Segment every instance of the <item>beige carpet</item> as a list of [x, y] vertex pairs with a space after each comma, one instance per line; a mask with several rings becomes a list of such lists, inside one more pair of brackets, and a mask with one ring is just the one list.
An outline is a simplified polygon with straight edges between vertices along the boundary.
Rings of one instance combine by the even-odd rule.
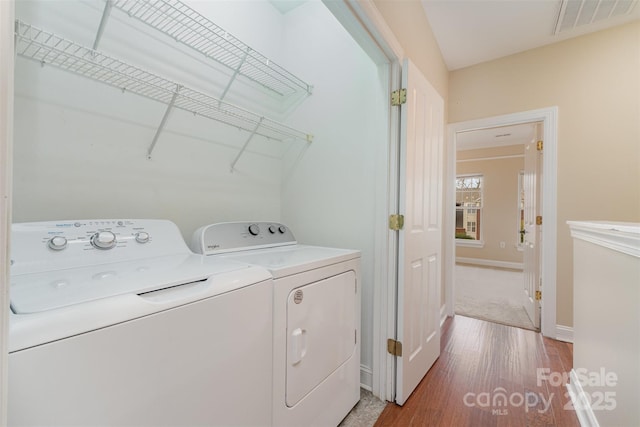
[[457, 264], [455, 272], [455, 313], [461, 315], [527, 329], [535, 330], [522, 305], [523, 272], [519, 271], [467, 265]]

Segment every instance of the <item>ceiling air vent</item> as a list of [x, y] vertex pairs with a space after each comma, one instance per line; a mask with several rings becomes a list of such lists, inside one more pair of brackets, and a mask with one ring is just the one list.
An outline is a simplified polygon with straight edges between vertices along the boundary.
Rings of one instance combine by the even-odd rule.
[[557, 22], [555, 28], [554, 34], [558, 34], [581, 26], [590, 24], [620, 16], [629, 15], [633, 11], [639, 0], [562, 0]]

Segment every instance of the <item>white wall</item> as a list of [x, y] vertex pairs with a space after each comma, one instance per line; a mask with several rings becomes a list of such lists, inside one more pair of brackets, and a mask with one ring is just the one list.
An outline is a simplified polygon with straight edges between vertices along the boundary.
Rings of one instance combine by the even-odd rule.
[[[483, 206], [480, 221], [480, 239], [483, 243], [483, 247], [473, 247], [465, 246], [465, 241], [460, 239], [456, 241], [456, 258], [460, 258], [467, 263], [483, 260], [478, 262], [484, 263], [521, 268], [523, 263], [523, 252], [518, 248], [520, 219], [519, 200], [519, 183], [518, 175], [524, 168], [524, 144], [510, 146], [468, 150], [461, 150], [457, 151], [456, 175], [473, 174], [483, 174]], [[504, 247], [500, 246], [501, 242], [505, 243]]]
[[[570, 390], [579, 393], [575, 408], [582, 425], [621, 426], [640, 426], [640, 409], [638, 402], [640, 385], [640, 223], [600, 222], [570, 222], [574, 259], [574, 279], [573, 368]], [[584, 422], [583, 417], [591, 421]]]
[[373, 298], [376, 208], [382, 199], [382, 207], [386, 206], [387, 152], [388, 148], [387, 97], [388, 74], [379, 71], [373, 62], [320, 2], [308, 2], [286, 15], [285, 45], [293, 71], [308, 77], [314, 85], [313, 99], [300, 105], [291, 115], [289, 122], [303, 128], [312, 128], [315, 138], [308, 148], [295, 147], [287, 154], [282, 186], [282, 219], [291, 226], [300, 242], [319, 245], [353, 248], [362, 251], [362, 349], [363, 382], [370, 387], [373, 352]]
[[[229, 166], [248, 136], [246, 132], [177, 110], [173, 111], [154, 151], [152, 160], [147, 160], [146, 153], [165, 110], [165, 105], [47, 66], [18, 58], [16, 68], [14, 221], [110, 217], [132, 217], [167, 218], [175, 221], [187, 239], [199, 225], [218, 221], [259, 219], [280, 220], [281, 156], [287, 145], [255, 137], [232, 173]], [[193, 54], [185, 55], [176, 49], [177, 44], [151, 31], [141, 31], [133, 20], [113, 10], [99, 49], [166, 77], [216, 95], [222, 92], [228, 79], [213, 79], [219, 74], [204, 65]], [[27, 1], [18, 3], [17, 17], [90, 46], [93, 42], [103, 2], [39, 2]], [[270, 43], [273, 51], [281, 51], [282, 18], [270, 5], [261, 2], [262, 8], [240, 2], [235, 5], [242, 13], [231, 13], [228, 2], [195, 2], [195, 6], [210, 6], [205, 10], [218, 18], [227, 18], [227, 24], [240, 23], [247, 28], [247, 13], [254, 23], [251, 41], [266, 46]], [[248, 107], [262, 108], [258, 99]], [[220, 14], [211, 8], [220, 5]], [[243, 88], [241, 82], [233, 88]]]

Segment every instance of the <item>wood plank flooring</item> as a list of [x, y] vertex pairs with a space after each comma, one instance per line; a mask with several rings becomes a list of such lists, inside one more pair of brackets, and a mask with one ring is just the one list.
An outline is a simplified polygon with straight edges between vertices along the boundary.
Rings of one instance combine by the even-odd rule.
[[[471, 426], [475, 427], [494, 426], [580, 426], [574, 410], [567, 409], [569, 400], [566, 388], [558, 375], [571, 372], [573, 356], [571, 344], [549, 339], [535, 332], [460, 316], [448, 319], [443, 326], [440, 357], [402, 407], [389, 402], [376, 422], [375, 427], [444, 426]], [[546, 367], [546, 375], [553, 374], [550, 380], [544, 379], [543, 371]]]

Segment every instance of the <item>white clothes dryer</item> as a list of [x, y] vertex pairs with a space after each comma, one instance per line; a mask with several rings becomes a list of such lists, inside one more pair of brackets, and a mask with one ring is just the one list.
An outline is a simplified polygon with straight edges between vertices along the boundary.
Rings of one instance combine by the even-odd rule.
[[269, 271], [247, 264], [193, 254], [187, 247], [177, 227], [168, 220], [80, 220], [14, 224], [12, 229], [11, 308], [9, 343], [8, 425], [102, 425], [117, 426], [206, 425], [271, 425], [272, 281]]
[[206, 225], [195, 232], [192, 241], [192, 250], [218, 259], [231, 260], [263, 267], [270, 271], [274, 280], [273, 304], [274, 308], [273, 327], [273, 426], [337, 426], [360, 399], [360, 251], [297, 244], [292, 232], [283, 224], [267, 222], [233, 222]]

